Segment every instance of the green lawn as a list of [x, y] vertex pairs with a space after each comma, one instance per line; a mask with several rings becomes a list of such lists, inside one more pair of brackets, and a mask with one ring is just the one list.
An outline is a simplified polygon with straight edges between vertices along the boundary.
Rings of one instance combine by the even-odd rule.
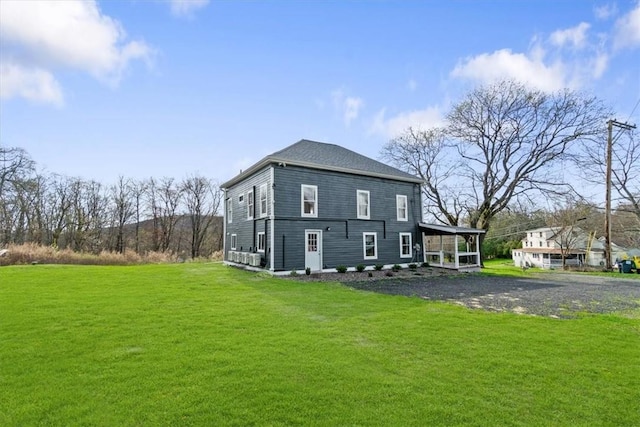
[[214, 263], [120, 267], [61, 266], [0, 267], [0, 426], [55, 425], [96, 425], [100, 426], [183, 425], [475, 425], [640, 426], [640, 320], [621, 316], [589, 316], [565, 320], [472, 311], [455, 305], [355, 291], [337, 284], [297, 282], [243, 272]]

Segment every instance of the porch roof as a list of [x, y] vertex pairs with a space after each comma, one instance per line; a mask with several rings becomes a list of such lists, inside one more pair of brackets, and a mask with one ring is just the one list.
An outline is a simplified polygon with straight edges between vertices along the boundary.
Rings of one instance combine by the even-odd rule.
[[427, 235], [478, 235], [486, 233], [486, 231], [482, 229], [471, 228], [467, 227], [453, 226], [440, 224], [424, 223], [419, 223], [418, 226], [423, 233]]

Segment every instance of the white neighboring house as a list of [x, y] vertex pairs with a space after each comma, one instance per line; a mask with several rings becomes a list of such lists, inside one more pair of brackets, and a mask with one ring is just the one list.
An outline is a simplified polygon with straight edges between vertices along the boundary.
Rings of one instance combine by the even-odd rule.
[[[600, 239], [596, 239], [588, 233], [577, 227], [543, 227], [526, 231], [526, 236], [522, 241], [522, 249], [512, 249], [512, 258], [516, 266], [545, 268], [545, 269], [562, 267], [562, 254], [564, 249], [566, 265], [572, 266], [581, 265], [586, 265], [595, 267], [604, 265], [604, 244]], [[614, 257], [616, 252], [614, 248]]]

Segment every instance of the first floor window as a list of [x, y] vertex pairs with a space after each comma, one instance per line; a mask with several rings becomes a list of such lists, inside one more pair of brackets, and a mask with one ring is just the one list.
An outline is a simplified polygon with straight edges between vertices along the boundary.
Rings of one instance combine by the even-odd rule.
[[265, 244], [266, 242], [265, 237], [265, 233], [263, 232], [259, 232], [257, 235], [257, 251], [260, 252], [264, 252], [265, 250]]
[[237, 235], [232, 233], [230, 242], [231, 250], [235, 250], [237, 247]]
[[364, 232], [363, 235], [363, 243], [364, 259], [377, 259], [377, 233], [373, 232]]
[[412, 258], [412, 237], [411, 233], [400, 233], [400, 258]]

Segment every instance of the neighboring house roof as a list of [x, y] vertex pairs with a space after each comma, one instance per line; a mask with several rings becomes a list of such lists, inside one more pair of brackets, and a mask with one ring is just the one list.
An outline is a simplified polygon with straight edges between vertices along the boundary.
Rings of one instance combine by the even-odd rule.
[[419, 183], [423, 182], [420, 178], [345, 148], [337, 145], [307, 140], [303, 139], [294, 144], [267, 156], [235, 177], [221, 185], [222, 188], [228, 188], [266, 166], [273, 163], [283, 166], [291, 165], [369, 176]]
[[486, 231], [482, 229], [454, 226], [438, 224], [424, 223], [419, 223], [418, 225], [419, 229], [429, 235], [452, 235], [456, 234], [460, 235], [471, 234], [476, 234], [476, 235], [485, 233]]

